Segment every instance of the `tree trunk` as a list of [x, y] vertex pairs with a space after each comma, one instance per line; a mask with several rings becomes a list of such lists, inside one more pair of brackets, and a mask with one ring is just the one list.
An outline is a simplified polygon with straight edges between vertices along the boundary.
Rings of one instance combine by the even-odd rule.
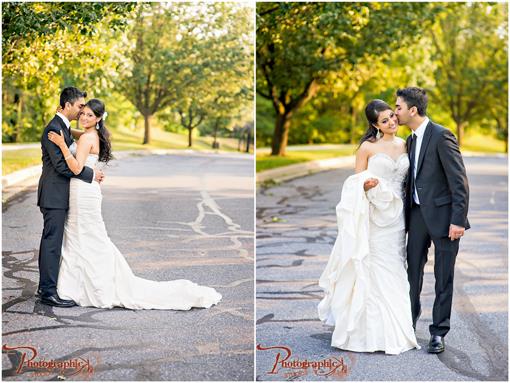
[[457, 140], [460, 148], [463, 143], [464, 133], [464, 129], [466, 124], [465, 122], [456, 122], [457, 136]]
[[188, 126], [187, 128], [188, 130], [188, 147], [192, 147], [192, 132], [193, 128]]
[[497, 125], [497, 133], [500, 134], [503, 132], [503, 136], [505, 145], [505, 153], [508, 153], [508, 130], [504, 131], [503, 125], [499, 117], [494, 117], [495, 120]]
[[279, 99], [273, 98], [273, 104], [276, 114], [275, 127], [272, 144], [272, 150], [271, 155], [285, 156], [288, 140], [288, 135], [291, 121], [291, 117], [294, 112], [303, 106], [316, 95], [318, 88], [318, 82], [313, 78], [305, 87], [302, 94], [289, 103], [282, 102], [289, 97], [289, 91], [282, 91]]
[[290, 114], [283, 114], [277, 113], [273, 138], [272, 143], [272, 150], [271, 155], [278, 156], [285, 156], [286, 152], [286, 148], [288, 140], [288, 134], [291, 121]]
[[20, 94], [19, 96], [17, 108], [16, 125], [14, 132], [13, 138], [13, 142], [18, 142], [21, 136], [22, 126], [22, 121], [23, 101], [23, 94]]
[[243, 144], [243, 133], [240, 133], [239, 137], [238, 138], [238, 151], [241, 151], [241, 148]]
[[249, 128], [247, 132], [246, 147], [246, 153], [249, 153], [250, 149], [251, 139], [251, 134], [252, 130], [250, 129]]
[[351, 105], [350, 107], [351, 117], [350, 115], [351, 119], [350, 125], [351, 123], [350, 130], [350, 142], [351, 144], [355, 144], [356, 143], [355, 136], [355, 130], [357, 115], [356, 109]]
[[214, 127], [214, 135], [213, 148], [217, 147], [216, 146], [217, 138], [217, 132], [219, 123], [219, 119], [216, 119]]
[[149, 144], [150, 142], [150, 115], [144, 115], [144, 135], [143, 144]]

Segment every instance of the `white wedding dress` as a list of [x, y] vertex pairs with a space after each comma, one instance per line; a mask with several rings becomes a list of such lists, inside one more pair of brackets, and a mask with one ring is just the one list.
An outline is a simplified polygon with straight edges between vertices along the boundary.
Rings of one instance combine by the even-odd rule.
[[[319, 318], [327, 324], [335, 326], [331, 342], [332, 347], [359, 352], [383, 351], [388, 354], [397, 354], [413, 348], [419, 348], [412, 325], [412, 318], [409, 293], [409, 286], [406, 269], [405, 240], [405, 224], [403, 210], [403, 181], [407, 174], [409, 163], [408, 155], [404, 153], [396, 160], [383, 153], [378, 153], [369, 158], [367, 171], [350, 176], [344, 183], [341, 200], [337, 207], [338, 227], [339, 233], [325, 269], [318, 282], [325, 292], [325, 296], [318, 306]], [[365, 193], [363, 189], [364, 180], [373, 176], [379, 180], [379, 184]]]
[[[214, 288], [206, 287], [184, 279], [169, 281], [152, 281], [135, 276], [124, 257], [109, 238], [103, 220], [101, 210], [102, 195], [100, 185], [95, 181], [88, 183], [72, 178], [70, 182], [70, 192], [69, 209], [65, 224], [62, 254], [57, 286], [58, 295], [64, 299], [71, 299], [81, 306], [92, 306], [102, 308], [123, 307], [131, 309], [161, 309], [188, 310], [195, 306], [208, 308], [220, 301], [222, 297]], [[98, 160], [98, 155], [89, 154], [85, 165], [94, 168]], [[75, 144], [70, 148], [75, 151]]]

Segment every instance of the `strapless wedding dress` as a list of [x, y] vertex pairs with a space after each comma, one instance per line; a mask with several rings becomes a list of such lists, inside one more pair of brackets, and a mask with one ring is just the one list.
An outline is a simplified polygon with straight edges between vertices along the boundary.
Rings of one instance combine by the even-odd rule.
[[[412, 325], [408, 278], [406, 270], [405, 239], [405, 225], [402, 200], [403, 196], [403, 181], [407, 174], [409, 163], [408, 154], [402, 154], [396, 160], [382, 152], [369, 157], [365, 178], [373, 175], [380, 180], [379, 185], [367, 192], [365, 197], [362, 187], [364, 180], [357, 175], [348, 178], [357, 179], [356, 184], [348, 179], [343, 185], [350, 184], [359, 201], [364, 201], [368, 209], [363, 210], [363, 205], [355, 207], [363, 212], [351, 220], [352, 210], [345, 215], [343, 220], [339, 214], [339, 234], [327, 265], [318, 283], [325, 291], [325, 296], [318, 306], [319, 317], [327, 324], [335, 326], [330, 345], [341, 349], [362, 352], [383, 351], [388, 354], [397, 354], [413, 348], [419, 348]], [[364, 238], [363, 243], [341, 243], [353, 238]], [[368, 216], [365, 227], [359, 221], [359, 216]], [[349, 194], [342, 190], [342, 199]], [[337, 214], [342, 202], [337, 207]], [[344, 208], [352, 209], [351, 205]], [[341, 233], [345, 234], [343, 240]]]
[[[88, 183], [72, 178], [70, 182], [70, 197], [68, 214], [65, 224], [61, 261], [57, 287], [58, 294], [61, 298], [74, 300], [79, 306], [91, 306], [103, 308], [122, 307], [133, 309], [161, 309], [188, 310], [194, 307], [208, 308], [220, 301], [222, 297], [214, 288], [201, 286], [191, 281], [182, 279], [170, 281], [152, 281], [135, 276], [125, 258], [109, 238], [102, 216], [101, 209], [102, 196], [100, 185], [95, 181]], [[98, 161], [98, 155], [90, 154], [86, 161], [86, 166], [94, 168]]]

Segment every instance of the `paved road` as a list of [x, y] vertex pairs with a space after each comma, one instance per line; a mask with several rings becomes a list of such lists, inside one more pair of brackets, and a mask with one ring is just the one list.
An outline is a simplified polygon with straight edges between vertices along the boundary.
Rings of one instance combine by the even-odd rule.
[[[36, 196], [34, 187], [3, 206], [3, 345], [34, 347], [38, 354], [34, 361], [49, 360], [65, 361], [78, 358], [88, 359], [93, 369], [91, 376], [77, 375], [67, 379], [86, 380], [253, 380], [253, 260], [254, 202], [253, 157], [231, 154], [219, 155], [189, 154], [133, 157], [114, 162], [106, 171], [108, 177], [103, 186], [103, 215], [110, 237], [125, 256], [136, 275], [155, 280], [189, 279], [201, 284], [215, 287], [223, 296], [223, 301], [209, 309], [193, 309], [189, 311], [104, 309], [78, 307], [70, 308], [53, 308], [40, 304], [34, 297], [38, 277], [37, 268], [38, 247], [42, 228], [42, 217], [36, 206]], [[15, 371], [24, 350], [29, 358], [34, 351], [27, 349], [14, 353], [3, 352], [3, 380], [57, 380], [57, 372], [36, 377], [37, 369], [25, 368], [21, 375]]]
[[317, 376], [310, 368], [304, 376], [292, 375], [290, 367], [271, 372], [279, 352], [281, 361], [289, 352], [284, 349], [259, 350], [256, 355], [257, 380], [456, 380], [508, 380], [508, 282], [507, 213], [508, 209], [507, 158], [487, 157], [465, 158], [471, 190], [469, 218], [472, 226], [462, 241], [456, 268], [452, 329], [446, 339], [447, 350], [438, 356], [426, 353], [433, 298], [433, 248], [429, 254], [422, 296], [424, 312], [417, 326], [417, 337], [422, 349], [409, 351], [398, 356], [388, 356], [382, 353], [357, 353], [341, 351], [330, 346], [332, 329], [318, 320], [316, 307], [323, 295], [317, 281], [327, 262], [336, 234], [335, 207], [339, 199], [342, 183], [352, 171], [343, 169], [325, 172], [301, 178], [266, 189], [258, 190], [257, 199], [257, 343], [266, 348], [272, 346], [287, 346], [293, 353], [288, 361], [295, 359], [313, 361], [335, 358], [347, 369], [338, 369], [331, 377]]
[[27, 144], [3, 144], [2, 147], [2, 151], [13, 151], [25, 149], [35, 149], [40, 148], [41, 144], [39, 143], [31, 143]]

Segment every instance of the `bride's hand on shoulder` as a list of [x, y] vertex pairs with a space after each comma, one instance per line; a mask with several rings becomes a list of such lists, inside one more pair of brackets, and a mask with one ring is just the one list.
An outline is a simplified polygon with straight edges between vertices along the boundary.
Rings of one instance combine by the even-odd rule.
[[66, 145], [65, 143], [65, 139], [62, 130], [60, 130], [60, 134], [54, 133], [56, 132], [50, 131], [48, 134], [48, 139], [52, 142], [54, 143], [58, 146]]

